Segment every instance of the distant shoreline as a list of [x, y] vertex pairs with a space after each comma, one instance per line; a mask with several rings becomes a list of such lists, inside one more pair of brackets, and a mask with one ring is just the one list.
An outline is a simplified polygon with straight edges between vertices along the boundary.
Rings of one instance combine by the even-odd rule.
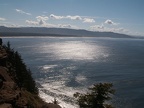
[[117, 37], [102, 37], [88, 36], [0, 36], [0, 38], [104, 38], [117, 39], [144, 39], [144, 38], [130, 37], [121, 38]]
[[30, 36], [37, 37], [41, 36], [46, 37], [102, 37], [119, 38], [132, 38], [135, 36], [129, 36], [131, 35], [116, 33], [112, 32], [108, 32], [92, 31], [84, 30], [78, 29], [80, 30], [76, 29], [72, 29], [60, 28], [53, 28], [37, 27], [28, 27], [12, 28], [8, 27], [0, 26], [0, 36], [4, 37], [11, 36], [9, 37], [18, 36], [18, 37], [25, 36]]

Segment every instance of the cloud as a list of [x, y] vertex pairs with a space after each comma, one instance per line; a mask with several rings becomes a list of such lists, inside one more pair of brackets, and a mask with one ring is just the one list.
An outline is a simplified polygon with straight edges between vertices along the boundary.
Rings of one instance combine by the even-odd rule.
[[51, 13], [50, 18], [57, 19], [63, 19], [64, 17], [63, 16], [59, 16], [52, 14]]
[[0, 16], [0, 21], [5, 21], [6, 19], [5, 18], [1, 18]]
[[47, 23], [46, 20], [48, 20], [48, 17], [44, 16], [37, 16], [36, 19], [36, 21], [30, 20], [26, 20], [25, 23], [27, 23], [27, 24], [35, 27], [39, 26], [46, 27], [54, 27], [58, 28], [56, 27], [61, 28], [70, 28], [79, 29], [77, 28], [79, 27], [68, 24], [58, 24], [56, 25]]
[[104, 23], [106, 24], [113, 25], [118, 25], [118, 23], [114, 23], [113, 21], [108, 19], [108, 21], [107, 19]]
[[102, 25], [101, 25], [94, 26], [98, 29], [102, 29], [106, 28]]
[[40, 20], [45, 21], [49, 19], [47, 16], [37, 16], [36, 18], [39, 22]]
[[117, 28], [113, 28], [104, 26], [104, 24], [100, 24], [102, 25], [98, 25], [90, 26], [90, 30], [95, 31], [106, 32], [110, 32], [121, 33], [128, 34], [128, 30], [124, 28], [121, 27]]
[[37, 25], [40, 24], [36, 21], [28, 20], [24, 21], [28, 24], [33, 25]]
[[40, 26], [41, 25], [45, 25], [47, 20], [50, 19], [46, 16], [37, 16], [36, 18]]
[[96, 21], [94, 19], [90, 18], [84, 18], [83, 21], [85, 23], [94, 23]]
[[58, 24], [58, 26], [56, 27], [63, 28], [68, 28], [75, 29], [79, 29], [77, 26], [69, 24]]
[[47, 16], [37, 16], [35, 21], [31, 20], [26, 20], [25, 22], [30, 25], [38, 26], [49, 27], [56, 27], [56, 25], [47, 23], [46, 21], [49, 19]]
[[11, 27], [15, 27], [16, 28], [20, 27], [24, 27], [24, 25], [16, 24], [14, 24], [10, 22], [3, 22], [5, 23], [0, 23], [0, 26]]
[[47, 16], [37, 16], [36, 18], [37, 20], [41, 20], [45, 21], [49, 19]]
[[82, 20], [82, 18], [81, 17], [77, 15], [73, 16], [69, 15], [65, 16], [59, 16], [52, 14], [51, 13], [50, 18], [51, 18], [59, 20], [61, 19], [65, 19], [78, 20]]
[[53, 24], [50, 24], [42, 20], [37, 21], [27, 20], [25, 22], [30, 25], [33, 26], [38, 27], [36, 26], [49, 27], [57, 27]]
[[129, 30], [122, 28], [113, 28], [113, 32], [121, 33], [125, 33], [129, 32]]
[[76, 20], [83, 21], [83, 23], [94, 23], [96, 21], [92, 18], [84, 17], [84, 18], [78, 15], [70, 16], [72, 15], [63, 16], [59, 16], [52, 14], [51, 13], [50, 18], [58, 20], [65, 19]]
[[64, 24], [59, 24], [58, 27], [63, 28], [71, 28], [73, 27], [69, 24], [65, 25], [67, 24], [62, 25]]
[[104, 31], [105, 29], [104, 25], [102, 24], [100, 25], [89, 26], [91, 27], [89, 28], [93, 31]]
[[77, 16], [72, 16], [69, 15], [65, 17], [72, 20], [82, 20], [82, 18], [80, 16], [76, 15]]
[[24, 11], [19, 9], [15, 9], [16, 11], [17, 12], [22, 14], [31, 15], [31, 13], [24, 12]]

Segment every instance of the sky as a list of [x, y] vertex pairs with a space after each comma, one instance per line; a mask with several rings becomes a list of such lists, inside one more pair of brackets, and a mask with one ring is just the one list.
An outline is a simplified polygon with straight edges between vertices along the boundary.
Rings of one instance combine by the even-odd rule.
[[103, 32], [103, 31], [120, 33], [138, 36], [144, 36], [144, 0], [0, 0], [0, 26], [15, 27], [49, 27], [64, 28], [79, 29], [83, 29], [93, 31], [99, 31]]

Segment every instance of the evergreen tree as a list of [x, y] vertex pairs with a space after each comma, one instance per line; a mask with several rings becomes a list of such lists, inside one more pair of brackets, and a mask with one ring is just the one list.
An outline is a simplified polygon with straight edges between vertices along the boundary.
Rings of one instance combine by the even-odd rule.
[[[21, 57], [21, 56], [18, 52], [13, 50], [12, 48], [11, 50], [10, 43], [8, 42], [6, 47], [5, 45], [3, 46], [6, 50], [8, 55], [8, 59], [7, 62], [8, 62], [10, 66], [8, 66], [8, 67], [10, 71], [10, 75], [11, 74], [15, 74], [15, 78], [14, 79], [16, 83], [17, 83], [20, 88], [23, 88], [32, 93], [37, 94], [38, 94], [38, 87], [37, 89], [36, 84], [33, 78], [32, 77], [30, 69], [27, 69], [27, 68]], [[10, 70], [15, 70], [13, 71]]]
[[81, 108], [113, 108], [112, 105], [106, 104], [105, 101], [107, 101], [111, 99], [111, 94], [114, 94], [114, 89], [112, 89], [112, 86], [114, 86], [110, 83], [98, 83], [100, 84], [96, 84], [92, 87], [87, 89], [90, 91], [85, 94], [77, 93], [74, 94], [75, 99], [76, 97], [78, 102], [78, 103], [80, 107]]

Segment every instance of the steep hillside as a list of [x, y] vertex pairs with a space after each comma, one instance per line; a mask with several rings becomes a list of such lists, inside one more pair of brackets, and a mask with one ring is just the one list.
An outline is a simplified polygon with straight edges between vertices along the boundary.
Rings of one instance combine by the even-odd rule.
[[61, 108], [60, 106], [55, 104], [49, 103], [44, 102], [38, 95], [38, 88], [37, 88], [34, 80], [33, 79], [31, 75], [31, 71], [28, 69], [27, 68], [24, 62], [23, 62], [19, 53], [10, 48], [10, 44], [9, 43], [6, 45], [2, 45], [2, 41], [0, 38], [0, 108]]

